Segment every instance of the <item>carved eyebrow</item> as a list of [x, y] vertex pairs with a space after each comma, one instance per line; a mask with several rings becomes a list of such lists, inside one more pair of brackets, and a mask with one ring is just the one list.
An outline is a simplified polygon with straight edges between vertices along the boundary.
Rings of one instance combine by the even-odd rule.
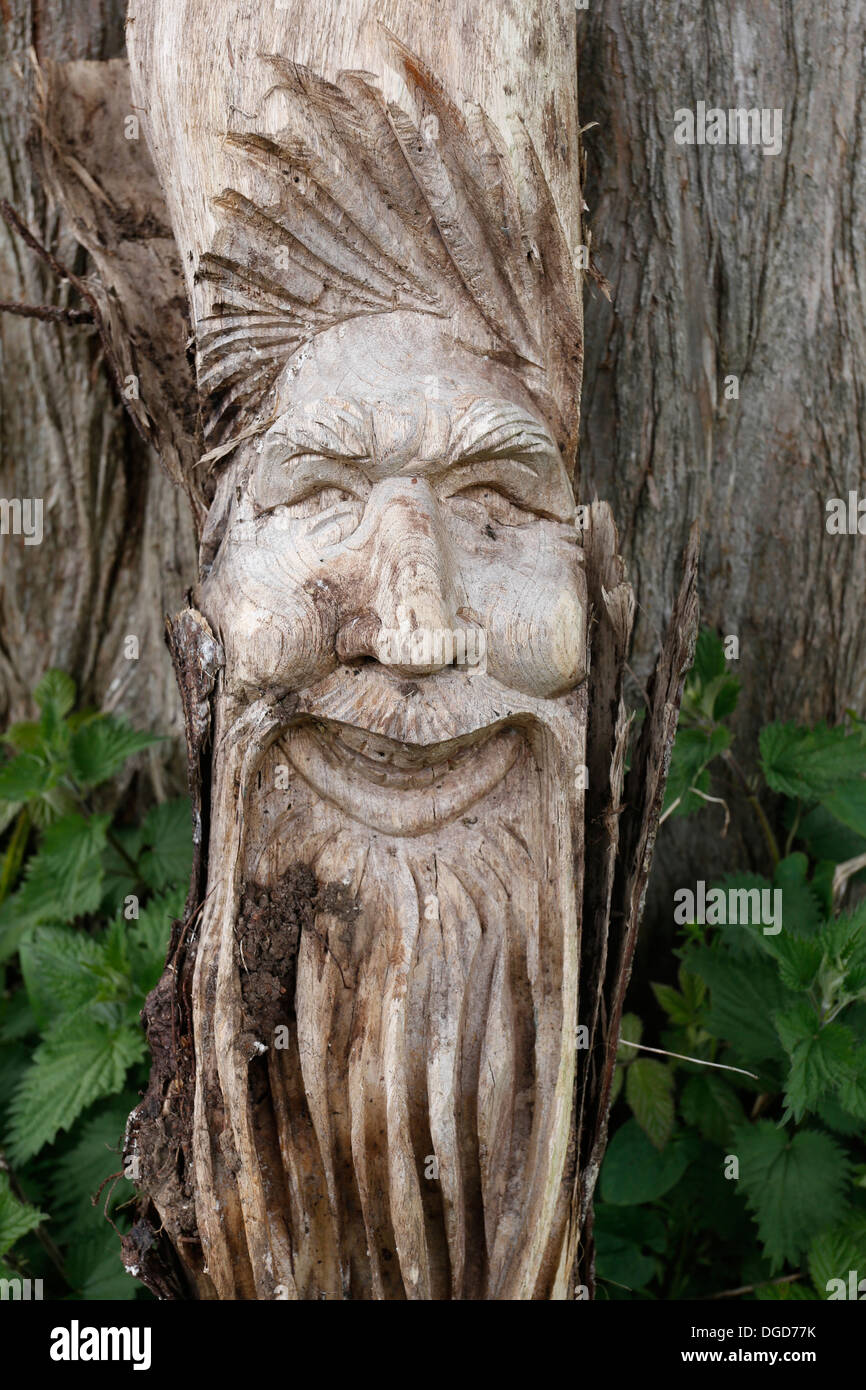
[[269, 430], [265, 438], [265, 450], [279, 454], [282, 463], [307, 454], [318, 454], [324, 457], [360, 461], [370, 458], [369, 421], [345, 403], [324, 399], [316, 402], [312, 410], [291, 410]]
[[541, 422], [514, 403], [475, 401], [456, 425], [453, 432], [449, 453], [452, 464], [509, 457], [519, 459], [531, 466], [536, 459], [539, 463], [560, 461], [559, 451], [553, 439]]

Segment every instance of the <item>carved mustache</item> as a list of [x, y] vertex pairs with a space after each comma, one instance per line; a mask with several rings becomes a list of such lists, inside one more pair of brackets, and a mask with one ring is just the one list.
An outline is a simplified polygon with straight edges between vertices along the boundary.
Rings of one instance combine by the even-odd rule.
[[484, 671], [447, 669], [435, 674], [409, 678], [394, 675], [375, 664], [354, 667], [340, 666], [318, 684], [297, 694], [297, 715], [338, 723], [402, 744], [423, 747], [469, 739], [502, 723], [539, 721], [564, 737], [571, 722], [563, 698], [541, 699], [510, 690]]

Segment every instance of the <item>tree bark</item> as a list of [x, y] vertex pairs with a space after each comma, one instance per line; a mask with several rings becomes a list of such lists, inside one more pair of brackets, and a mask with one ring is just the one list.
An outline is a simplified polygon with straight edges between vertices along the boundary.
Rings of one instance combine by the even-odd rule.
[[[866, 694], [866, 628], [862, 621], [866, 553], [861, 537], [827, 535], [825, 502], [863, 487], [866, 347], [866, 212], [866, 146], [861, 138], [866, 8], [861, 0], [815, 6], [784, 0], [757, 6], [744, 0], [684, 0], [648, 5], [639, 0], [596, 0], [579, 16], [581, 123], [599, 123], [586, 133], [588, 223], [598, 267], [612, 285], [610, 302], [596, 290], [587, 297], [581, 469], [588, 489], [612, 503], [639, 602], [632, 667], [643, 678], [668, 611], [680, 549], [693, 518], [703, 524], [702, 608], [706, 622], [740, 639], [741, 700], [735, 723], [744, 762], [755, 756], [757, 728], [771, 719], [838, 720], [850, 704], [862, 711]], [[664, 838], [669, 848], [654, 878], [655, 902], [670, 902], [669, 889], [708, 865], [763, 865], [748, 806], [734, 799], [731, 834], [721, 843], [722, 811], [713, 808], [694, 823], [670, 822]], [[701, 100], [709, 107], [783, 108], [783, 146], [775, 158], [755, 148], [675, 144], [675, 112]], [[725, 400], [724, 378], [739, 378], [739, 400]]]
[[[124, 711], [139, 726], [180, 733], [180, 712], [171, 667], [162, 641], [163, 613], [176, 610], [195, 573], [194, 532], [186, 501], [159, 466], [155, 452], [137, 434], [113, 384], [98, 335], [92, 326], [38, 320], [0, 312], [0, 495], [7, 499], [42, 499], [44, 536], [40, 545], [25, 545], [20, 534], [0, 537], [0, 723], [31, 716], [30, 693], [46, 668], [60, 665], [75, 677], [84, 701]], [[87, 240], [45, 181], [44, 153], [40, 133], [40, 95], [52, 65], [110, 59], [124, 52], [124, 6], [120, 0], [85, 0], [72, 6], [53, 1], [8, 0], [0, 38], [0, 192], [42, 244], [71, 271], [87, 278], [95, 270], [81, 244]], [[80, 310], [83, 300], [5, 223], [0, 226], [0, 301]], [[143, 760], [160, 795], [176, 777], [177, 753], [166, 744]], [[91, 181], [103, 178], [92, 143], [81, 153]], [[61, 103], [54, 98], [41, 120], [59, 118]], [[121, 125], [113, 134], [129, 153]]]

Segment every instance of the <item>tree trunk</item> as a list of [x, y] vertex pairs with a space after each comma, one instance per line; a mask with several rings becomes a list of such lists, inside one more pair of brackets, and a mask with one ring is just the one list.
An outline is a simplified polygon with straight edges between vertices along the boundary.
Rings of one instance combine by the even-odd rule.
[[[190, 294], [206, 452], [187, 479], [193, 505], [207, 507], [195, 601], [169, 628], [187, 719], [197, 852], [191, 897], [146, 1014], [154, 1062], [149, 1092], [131, 1118], [126, 1147], [190, 1288], [202, 1298], [540, 1299], [581, 1297], [592, 1284], [589, 1209], [604, 1143], [613, 1059], [682, 685], [696, 626], [694, 543], [626, 791], [623, 786], [628, 723], [620, 694], [634, 606], [606, 505], [574, 509], [582, 348], [580, 192], [573, 7], [386, 6], [293, 0], [259, 13], [236, 1], [150, 2], [129, 16], [133, 103], [143, 113]], [[124, 1242], [128, 1261], [161, 1293], [173, 1283], [146, 1216]]]
[[[864, 487], [866, 414], [862, 385], [866, 363], [866, 210], [866, 149], [862, 137], [864, 0], [835, 0], [831, 5], [710, 0], [647, 4], [640, 0], [595, 0], [579, 17], [581, 123], [599, 123], [586, 134], [588, 220], [597, 264], [612, 286], [610, 303], [597, 291], [587, 298], [581, 468], [589, 496], [596, 490], [614, 509], [639, 602], [632, 667], [642, 678], [666, 618], [683, 540], [694, 517], [703, 523], [702, 606], [706, 622], [739, 638], [743, 690], [735, 723], [744, 762], [754, 757], [757, 727], [771, 719], [838, 720], [850, 704], [862, 711], [866, 697], [866, 627], [862, 620], [866, 551], [861, 537], [827, 535], [825, 502]], [[670, 823], [664, 838], [668, 848], [654, 878], [656, 904], [669, 904], [671, 887], [727, 865], [765, 867], [748, 806], [734, 799], [732, 832], [721, 843], [722, 811], [713, 807], [696, 822]], [[782, 108], [782, 149], [775, 157], [753, 148], [676, 144], [675, 113], [701, 100], [709, 107]], [[739, 399], [725, 399], [724, 382], [738, 377]]]
[[[164, 612], [176, 611], [195, 572], [194, 534], [188, 507], [132, 425], [106, 369], [98, 334], [87, 324], [47, 321], [0, 312], [0, 494], [5, 499], [42, 500], [42, 544], [28, 544], [20, 533], [0, 536], [0, 723], [31, 716], [30, 693], [47, 666], [61, 666], [77, 679], [83, 700], [123, 710], [138, 726], [181, 732], [179, 703], [163, 640]], [[37, 121], [46, 72], [55, 65], [112, 58], [124, 52], [124, 5], [118, 0], [84, 0], [74, 5], [45, 0], [40, 5], [8, 0], [0, 38], [0, 192], [39, 241], [73, 272], [88, 279], [94, 268], [80, 245], [86, 238], [56, 197], [49, 197]], [[87, 310], [88, 306], [6, 222], [0, 226], [0, 300], [7, 303]], [[158, 792], [165, 787], [165, 757], [176, 759], [170, 745], [146, 759]], [[92, 179], [103, 179], [92, 140], [82, 156]], [[63, 130], [58, 101], [42, 114]]]

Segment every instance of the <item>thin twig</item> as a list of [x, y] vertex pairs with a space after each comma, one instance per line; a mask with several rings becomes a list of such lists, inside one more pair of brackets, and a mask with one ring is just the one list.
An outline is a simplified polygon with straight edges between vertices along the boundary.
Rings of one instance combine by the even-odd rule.
[[93, 313], [88, 309], [63, 308], [59, 306], [26, 304], [21, 302], [0, 302], [0, 312], [10, 313], [22, 317], [69, 324], [94, 324]]
[[81, 281], [64, 264], [35, 237], [14, 207], [5, 199], [0, 199], [0, 214], [9, 228], [17, 233], [31, 250], [47, 263], [57, 277], [68, 282], [78, 289]]
[[709, 1295], [704, 1295], [703, 1300], [708, 1301], [734, 1297], [753, 1292], [760, 1288], [796, 1282], [803, 1277], [801, 1271], [797, 1273], [779, 1277], [734, 1289], [722, 1291]]
[[760, 1079], [757, 1075], [744, 1069], [729, 1065], [711, 1061], [652, 1047], [624, 1039], [620, 1039], [619, 1047], [627, 1046], [661, 1055], [688, 1061], [698, 1065], [731, 1071], [746, 1075], [755, 1080]]
[[854, 875], [866, 867], [866, 854], [862, 854], [836, 865], [833, 878], [832, 889], [834, 904], [838, 905], [846, 890], [849, 879]]
[[722, 805], [725, 813], [725, 820], [721, 835], [722, 839], [726, 836], [730, 821], [730, 812], [727, 803], [724, 799], [710, 795], [693, 786], [689, 789], [693, 794], [706, 801]]
[[737, 777], [745, 791], [748, 800], [759, 822], [769, 850], [774, 867], [779, 864], [782, 856], [775, 835], [756, 794], [739, 764], [731, 752], [727, 750], [722, 755], [724, 761]]
[[17, 233], [28, 247], [48, 265], [59, 279], [67, 281], [89, 306], [92, 316], [92, 321], [98, 331], [109, 376], [116, 390], [119, 401], [129, 416], [138, 433], [145, 442], [150, 442], [142, 421], [132, 407], [131, 399], [125, 395], [120, 363], [115, 354], [107, 326], [103, 317], [97, 297], [84, 279], [76, 275], [47, 248], [37, 238], [30, 230], [19, 213], [6, 199], [0, 199], [0, 214], [9, 228]]

